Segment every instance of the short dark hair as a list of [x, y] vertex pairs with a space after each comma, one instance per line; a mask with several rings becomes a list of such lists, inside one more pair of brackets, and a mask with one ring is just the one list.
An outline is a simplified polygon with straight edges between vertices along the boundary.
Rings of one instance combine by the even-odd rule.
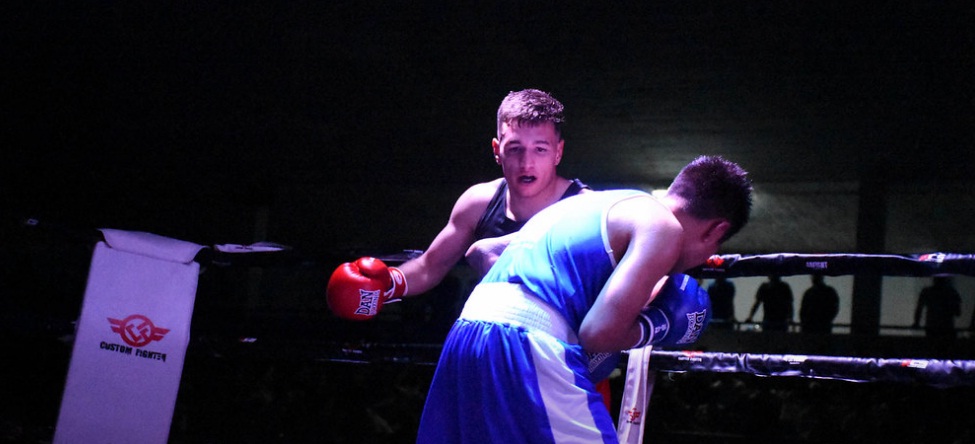
[[502, 123], [511, 123], [535, 125], [546, 122], [551, 122], [554, 126], [557, 135], [561, 138], [563, 124], [565, 120], [564, 115], [564, 106], [550, 94], [536, 89], [526, 89], [519, 91], [512, 91], [504, 98], [498, 109], [497, 118], [497, 136], [500, 141]]
[[752, 203], [752, 185], [746, 171], [738, 165], [719, 156], [700, 156], [683, 168], [669, 187], [668, 194], [678, 196], [685, 201], [684, 210], [694, 217], [703, 220], [717, 218], [725, 219], [732, 225], [721, 240], [725, 241], [738, 232], [748, 222]]

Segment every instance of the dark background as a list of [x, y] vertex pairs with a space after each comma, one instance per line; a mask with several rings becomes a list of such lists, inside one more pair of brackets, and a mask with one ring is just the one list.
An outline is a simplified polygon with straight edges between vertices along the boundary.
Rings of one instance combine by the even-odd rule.
[[[496, 108], [507, 91], [533, 87], [552, 92], [567, 106], [566, 154], [561, 173], [600, 186], [664, 187], [682, 165], [700, 153], [722, 154], [744, 165], [758, 184], [880, 183], [883, 189], [971, 189], [975, 134], [975, 36], [972, 6], [966, 2], [674, 2], [613, 3], [551, 2], [445, 5], [434, 2], [225, 2], [9, 2], [3, 7], [2, 88], [4, 146], [2, 185], [5, 206], [23, 214], [49, 216], [78, 225], [150, 231], [201, 243], [248, 243], [254, 235], [254, 208], [270, 207], [268, 240], [326, 249], [342, 244], [423, 249], [443, 223], [454, 199], [470, 184], [501, 175], [489, 156]], [[816, 238], [799, 239], [763, 229], [774, 245], [735, 244], [737, 251], [791, 251], [817, 249]]]
[[[454, 200], [468, 185], [501, 175], [489, 154], [497, 105], [508, 91], [532, 87], [550, 91], [567, 106], [566, 153], [560, 172], [596, 186], [664, 187], [683, 164], [702, 153], [725, 155], [750, 170], [759, 192], [754, 221], [726, 249], [735, 253], [861, 251], [903, 253], [975, 250], [970, 222], [975, 216], [975, 8], [968, 2], [507, 2], [470, 5], [432, 2], [13, 2], [0, 7], [0, 194], [5, 352], [16, 365], [6, 367], [1, 433], [5, 442], [45, 442], [51, 436], [67, 362], [72, 319], [76, 317], [90, 257], [90, 229], [103, 227], [149, 232], [208, 245], [270, 241], [292, 246], [314, 261], [263, 268], [210, 269], [201, 276], [191, 349], [172, 433], [174, 442], [410, 442], [431, 368], [401, 364], [353, 366], [322, 363], [329, 341], [437, 341], [444, 331], [434, 307], [455, 304], [466, 283], [451, 280], [427, 303], [400, 308], [373, 325], [348, 325], [329, 317], [321, 297], [327, 270], [354, 251], [424, 249], [445, 221]], [[651, 427], [662, 439], [717, 442], [766, 439], [776, 442], [972, 442], [966, 412], [971, 391], [895, 385], [776, 381], [720, 376], [675, 376], [657, 392]], [[946, 357], [971, 357], [971, 341], [936, 348]], [[239, 348], [238, 336], [260, 337], [267, 348]], [[871, 348], [871, 352], [895, 354], [904, 344]], [[43, 221], [38, 227], [23, 227], [25, 217]], [[871, 226], [881, 231], [879, 239], [862, 234]]]

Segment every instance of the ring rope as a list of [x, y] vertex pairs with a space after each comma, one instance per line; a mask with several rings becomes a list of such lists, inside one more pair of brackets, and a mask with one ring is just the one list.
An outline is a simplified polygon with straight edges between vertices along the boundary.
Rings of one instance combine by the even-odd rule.
[[782, 276], [819, 274], [827, 276], [856, 275], [913, 276], [920, 277], [947, 274], [975, 276], [975, 254], [964, 254], [935, 252], [931, 253], [910, 255], [841, 253], [835, 254], [807, 254], [779, 253], [747, 256], [736, 254], [714, 255], [703, 265], [686, 273], [699, 278], [761, 276], [775, 275]]
[[[744, 373], [760, 376], [800, 377], [858, 382], [918, 383], [938, 387], [975, 385], [975, 361], [923, 359], [890, 359], [832, 356], [819, 356], [652, 350], [649, 365], [652, 370], [668, 372], [707, 372]], [[750, 256], [735, 254], [713, 256], [703, 265], [687, 273], [698, 278], [765, 276], [775, 274], [780, 276], [818, 274], [830, 276], [856, 275], [911, 276], [917, 277], [949, 274], [975, 276], [975, 255], [937, 252], [917, 255], [865, 254], [804, 254], [780, 253]], [[327, 360], [358, 363], [387, 362], [435, 365], [440, 348], [434, 345], [402, 344], [364, 344], [352, 347], [346, 346]], [[401, 252], [377, 256], [389, 262], [405, 261], [420, 254], [419, 250], [406, 250]], [[226, 250], [218, 247], [216, 251]]]
[[[939, 388], [962, 386], [975, 386], [975, 360], [912, 359], [852, 357], [788, 354], [768, 354], [655, 350], [651, 352], [649, 366], [651, 370], [676, 373], [695, 372], [736, 373], [749, 374], [761, 377], [798, 377], [863, 383], [868, 382], [888, 382], [926, 385]], [[336, 343], [323, 347], [316, 347], [319, 361], [359, 364], [405, 364], [427, 366], [435, 366], [441, 350], [440, 344]]]
[[[649, 364], [652, 369], [667, 372], [725, 372], [748, 373], [759, 376], [791, 376], [861, 382], [883, 381], [921, 383], [939, 387], [975, 385], [975, 361], [922, 359], [891, 359], [821, 356], [757, 354], [687, 351], [665, 351], [653, 350]], [[829, 276], [853, 275], [928, 276], [947, 274], [975, 276], [975, 255], [937, 252], [915, 255], [867, 254], [806, 254], [780, 253], [750, 256], [737, 254], [714, 255], [703, 265], [686, 273], [698, 278], [764, 276], [772, 274], [780, 276], [818, 274]], [[441, 346], [434, 344], [361, 344], [342, 344], [325, 348], [326, 357], [319, 356], [315, 359], [336, 362], [361, 363], [385, 362], [435, 365]], [[318, 263], [322, 259], [299, 254], [290, 247], [272, 243], [259, 243], [250, 245], [224, 244], [204, 249], [196, 259], [202, 265], [233, 266], [266, 266], [287, 263]], [[389, 262], [402, 262], [416, 257], [423, 252], [419, 250], [404, 250], [387, 254], [372, 252], [374, 256]], [[34, 227], [45, 225], [34, 219], [29, 219], [22, 225]], [[241, 340], [242, 345], [252, 345], [255, 341]]]
[[877, 382], [918, 383], [938, 387], [967, 386], [975, 385], [975, 361], [926, 359], [893, 359], [804, 355], [789, 355], [680, 351], [655, 351], [651, 352], [650, 365], [652, 369], [669, 372], [695, 372], [746, 373], [758, 376], [779, 376], [839, 380], [851, 382]]

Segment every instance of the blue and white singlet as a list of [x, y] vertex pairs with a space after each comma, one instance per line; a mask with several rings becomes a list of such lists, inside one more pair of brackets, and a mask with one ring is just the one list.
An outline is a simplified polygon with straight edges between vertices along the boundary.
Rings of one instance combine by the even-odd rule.
[[518, 233], [469, 298], [460, 317], [448, 334], [423, 411], [417, 443], [460, 443], [618, 443], [615, 426], [600, 394], [589, 377], [587, 355], [578, 344], [577, 335], [581, 323], [616, 265], [607, 237], [606, 216], [609, 208], [624, 199], [649, 196], [641, 191], [616, 190], [585, 193], [561, 200], [535, 215]]

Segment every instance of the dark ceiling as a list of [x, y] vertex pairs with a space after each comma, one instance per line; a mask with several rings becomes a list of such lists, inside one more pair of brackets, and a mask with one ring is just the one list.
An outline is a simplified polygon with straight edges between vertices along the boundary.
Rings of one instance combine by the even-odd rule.
[[[384, 206], [392, 221], [420, 218], [439, 226], [452, 200], [468, 185], [500, 175], [488, 154], [497, 104], [507, 91], [529, 87], [550, 90], [565, 103], [568, 117], [565, 174], [596, 184], [665, 184], [682, 165], [699, 153], [723, 154], [749, 169], [757, 183], [857, 183], [862, 180], [898, 185], [971, 184], [975, 133], [975, 8], [969, 2], [768, 2], [508, 2], [467, 5], [436, 2], [33, 2], [7, 2], [1, 19], [3, 128], [7, 146], [2, 181], [4, 198], [15, 215], [38, 214], [72, 223], [156, 231], [225, 243], [241, 235], [240, 213], [227, 209], [269, 204], [283, 217], [302, 218], [301, 208], [314, 206], [318, 193], [360, 191], [363, 199], [344, 198], [347, 208], [332, 208], [330, 217], [340, 219], [362, 207]], [[219, 211], [205, 217], [206, 231], [173, 227]], [[432, 232], [418, 227], [411, 235], [428, 240]], [[384, 189], [406, 203], [383, 201]], [[416, 211], [427, 198], [434, 212]]]

